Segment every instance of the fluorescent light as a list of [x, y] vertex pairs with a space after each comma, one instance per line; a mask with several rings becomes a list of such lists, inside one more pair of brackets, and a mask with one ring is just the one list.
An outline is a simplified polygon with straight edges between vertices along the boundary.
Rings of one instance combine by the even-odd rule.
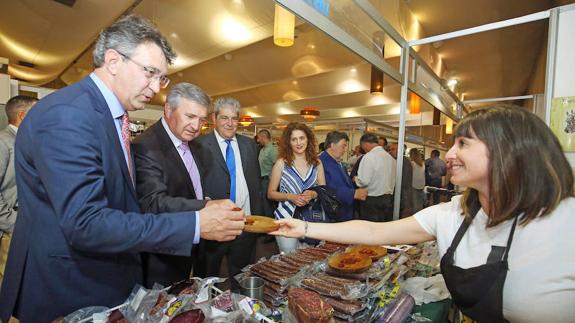
[[456, 79], [449, 79], [447, 82], [447, 86], [452, 87], [457, 85], [458, 84], [458, 80]]

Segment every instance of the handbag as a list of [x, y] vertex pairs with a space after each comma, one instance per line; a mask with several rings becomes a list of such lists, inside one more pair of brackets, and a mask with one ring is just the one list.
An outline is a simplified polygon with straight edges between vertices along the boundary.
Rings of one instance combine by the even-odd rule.
[[328, 187], [324, 185], [318, 185], [309, 189], [316, 192], [318, 195], [317, 201], [318, 199], [322, 207], [326, 214], [330, 219], [335, 220], [338, 214], [342, 204], [338, 199], [336, 194], [333, 190]]
[[[307, 222], [318, 222], [323, 223], [330, 222], [326, 215], [322, 206], [318, 198], [317, 199], [304, 206], [300, 207], [296, 207], [293, 217]], [[310, 245], [316, 245], [321, 241], [315, 239], [307, 238], [299, 239], [299, 241], [306, 243]]]

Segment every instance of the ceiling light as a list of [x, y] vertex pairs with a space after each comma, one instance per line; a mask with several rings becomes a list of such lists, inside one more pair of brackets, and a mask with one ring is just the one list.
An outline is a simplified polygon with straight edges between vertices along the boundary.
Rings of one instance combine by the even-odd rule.
[[446, 125], [445, 132], [447, 134], [452, 134], [453, 132], [453, 120], [451, 118], [447, 117], [446, 121]]
[[458, 80], [456, 79], [449, 79], [447, 82], [447, 86], [449, 87], [453, 87], [457, 85], [458, 84]]
[[294, 43], [295, 16], [290, 12], [282, 7], [276, 3], [275, 8], [274, 31], [274, 44], [281, 47], [288, 47], [293, 45]]
[[239, 118], [239, 124], [244, 127], [246, 127], [251, 126], [254, 122], [254, 120], [251, 116], [247, 115]]
[[433, 119], [432, 123], [434, 126], [438, 126], [440, 125], [441, 113], [437, 108], [433, 108]]
[[[370, 89], [370, 93], [373, 95], [382, 95], [383, 93], [384, 81], [384, 73], [376, 67], [372, 65], [371, 68]], [[385, 55], [385, 46], [382, 46], [382, 59]]]
[[307, 107], [300, 111], [300, 115], [307, 121], [309, 122], [314, 121], [318, 116], [319, 118], [320, 112], [318, 108], [316, 108]]
[[416, 114], [420, 113], [421, 105], [420, 97], [416, 94], [414, 92], [410, 92], [410, 113], [412, 114]]
[[336, 89], [338, 92], [343, 93], [347, 93], [365, 91], [365, 86], [360, 82], [354, 78], [350, 78], [346, 80], [339, 83]]
[[233, 19], [228, 17], [229, 18], [224, 19], [221, 25], [221, 30], [224, 36], [229, 40], [236, 42], [241, 42], [249, 39], [250, 35], [249, 31], [247, 29], [244, 25]]
[[351, 70], [349, 70], [353, 73], [356, 73], [357, 71], [357, 69], [355, 68], [351, 68]]

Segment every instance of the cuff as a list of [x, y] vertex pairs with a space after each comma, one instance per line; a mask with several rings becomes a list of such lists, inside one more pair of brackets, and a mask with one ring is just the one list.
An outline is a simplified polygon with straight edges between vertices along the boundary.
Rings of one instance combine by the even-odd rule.
[[199, 213], [197, 210], [195, 213], [195, 226], [194, 233], [193, 244], [198, 244], [200, 240], [200, 218]]

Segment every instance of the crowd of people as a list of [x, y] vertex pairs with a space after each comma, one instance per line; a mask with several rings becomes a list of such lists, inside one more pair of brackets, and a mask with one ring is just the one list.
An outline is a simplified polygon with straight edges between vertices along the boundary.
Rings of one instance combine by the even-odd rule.
[[[9, 126], [0, 133], [0, 229], [2, 234], [0, 260], [0, 320], [7, 321], [13, 316], [24, 322], [48, 321], [89, 305], [114, 306], [123, 302], [137, 283], [150, 288], [156, 283], [167, 285], [191, 276], [218, 276], [225, 256], [232, 291], [240, 290], [234, 276], [255, 260], [256, 234], [243, 232], [245, 214], [273, 216], [281, 228], [273, 234], [281, 252], [288, 252], [318, 239], [348, 243], [382, 244], [413, 243], [437, 239], [442, 256], [441, 268], [455, 302], [469, 317], [488, 321], [540, 319], [544, 313], [558, 319], [570, 311], [574, 297], [573, 252], [559, 263], [559, 250], [575, 248], [566, 231], [573, 227], [573, 174], [555, 138], [542, 122], [527, 112], [505, 108], [495, 108], [469, 114], [457, 127], [454, 146], [446, 153], [447, 164], [436, 149], [425, 162], [421, 150], [412, 147], [407, 156], [398, 156], [398, 144], [370, 132], [362, 135], [347, 168], [343, 162], [350, 141], [346, 132], [330, 131], [319, 151], [314, 133], [305, 123], [289, 122], [276, 145], [269, 130], [261, 128], [255, 139], [238, 134], [241, 103], [229, 96], [212, 100], [198, 85], [178, 83], [169, 88], [162, 118], [131, 142], [128, 112], [143, 109], [153, 96], [170, 84], [165, 72], [176, 56], [166, 39], [151, 22], [135, 14], [121, 19], [100, 33], [93, 55], [95, 69], [87, 78], [40, 100], [17, 95], [6, 104]], [[426, 202], [424, 186], [444, 187], [448, 168], [453, 183], [467, 188], [464, 194], [446, 203], [423, 209], [426, 205], [439, 203], [441, 196], [433, 194]], [[340, 203], [336, 213], [329, 213], [321, 208], [317, 187], [326, 187]], [[395, 187], [396, 159], [403, 158], [402, 186]], [[393, 221], [394, 194], [401, 194], [399, 221]], [[538, 248], [538, 242], [548, 247], [538, 259], [525, 254]], [[210, 117], [214, 130], [202, 135], [201, 130]], [[519, 310], [537, 299], [541, 309]], [[476, 295], [483, 285], [494, 286], [484, 295]], [[476, 278], [464, 273], [478, 267]], [[521, 282], [538, 277], [529, 287]]]

